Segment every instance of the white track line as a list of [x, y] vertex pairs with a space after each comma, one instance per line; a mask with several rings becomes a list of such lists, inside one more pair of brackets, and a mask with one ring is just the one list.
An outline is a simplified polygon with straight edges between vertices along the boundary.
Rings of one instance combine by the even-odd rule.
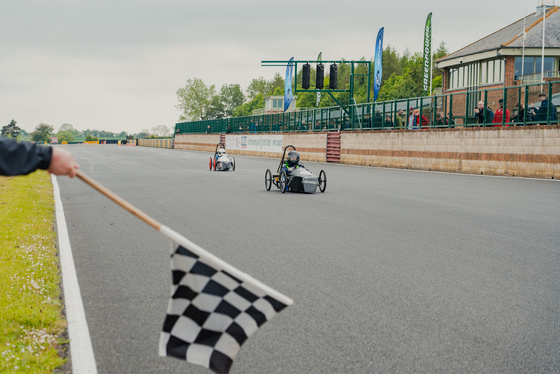
[[73, 374], [97, 374], [97, 369], [81, 296], [71, 249], [59, 188], [56, 177], [52, 174], [52, 179], [56, 213], [56, 219], [58, 234], [60, 259], [67, 321], [68, 325], [68, 331], [70, 342], [70, 351]]

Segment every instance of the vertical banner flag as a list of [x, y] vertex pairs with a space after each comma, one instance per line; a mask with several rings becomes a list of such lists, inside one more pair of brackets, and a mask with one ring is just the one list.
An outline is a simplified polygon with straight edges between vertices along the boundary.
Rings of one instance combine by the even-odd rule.
[[[321, 92], [317, 92], [316, 108], [317, 106], [318, 108], [320, 103], [321, 97]], [[321, 62], [322, 60], [322, 52], [320, 52], [318, 56], [317, 61]]]
[[430, 83], [431, 63], [432, 58], [431, 51], [431, 43], [432, 37], [431, 33], [432, 29], [431, 20], [432, 13], [430, 12], [426, 19], [424, 39], [424, 49], [423, 57], [424, 61], [423, 88], [424, 91], [428, 91]]
[[383, 42], [384, 26], [379, 31], [377, 36], [375, 48], [374, 67], [374, 103], [377, 99], [378, 94], [382, 78], [382, 64]]
[[293, 61], [293, 56], [289, 61], [286, 70], [285, 84], [284, 105], [284, 112], [288, 109], [291, 103], [293, 98], [292, 87], [292, 76], [294, 64]]
[[171, 241], [171, 266], [173, 283], [163, 330], [160, 335], [159, 355], [172, 357], [205, 367], [217, 373], [228, 373], [243, 343], [264, 324], [285, 308], [293, 303], [291, 299], [244, 273], [208, 252], [166, 226], [162, 226], [159, 231]]

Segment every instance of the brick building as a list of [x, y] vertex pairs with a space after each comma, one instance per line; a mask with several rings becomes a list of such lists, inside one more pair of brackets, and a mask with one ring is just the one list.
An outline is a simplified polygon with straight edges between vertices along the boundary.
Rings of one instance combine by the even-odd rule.
[[[497, 101], [503, 97], [503, 88], [560, 80], [560, 8], [544, 2], [538, 6], [535, 12], [461, 49], [435, 61], [435, 67], [443, 71], [443, 94], [455, 94], [464, 92], [466, 95], [454, 95], [454, 106], [458, 109], [462, 104], [474, 107], [475, 101], [482, 99], [480, 91], [487, 90], [487, 103], [493, 108], [497, 108]], [[514, 108], [517, 102], [537, 102], [536, 96], [541, 90], [541, 86], [534, 86], [527, 90], [528, 96], [526, 100], [524, 90], [514, 89], [507, 89], [507, 107]], [[544, 61], [544, 75], [542, 71], [543, 37], [543, 26], [545, 26]], [[553, 84], [553, 93], [560, 93], [560, 85]], [[478, 95], [469, 100], [469, 95], [472, 91]], [[560, 101], [560, 95], [556, 95], [553, 99]], [[547, 19], [543, 21], [543, 12]]]

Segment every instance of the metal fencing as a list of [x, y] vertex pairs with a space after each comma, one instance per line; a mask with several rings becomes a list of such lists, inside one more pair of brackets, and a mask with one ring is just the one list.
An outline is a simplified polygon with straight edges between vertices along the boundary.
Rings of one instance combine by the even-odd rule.
[[[560, 81], [549, 82], [491, 89], [478, 89], [425, 97], [411, 98], [380, 102], [351, 105], [344, 109], [338, 106], [334, 107], [299, 110], [292, 112], [254, 115], [250, 116], [177, 123], [175, 127], [175, 134], [198, 133], [269, 133], [367, 130], [424, 129], [464, 127], [515, 126], [558, 124], [558, 108], [560, 104]], [[547, 98], [546, 107], [541, 109], [541, 101], [538, 96], [543, 92]], [[479, 102], [483, 102], [480, 116], [475, 111]], [[400, 116], [403, 121], [398, 121], [396, 116]], [[500, 112], [500, 99], [503, 107]], [[414, 117], [415, 110], [419, 115]]]

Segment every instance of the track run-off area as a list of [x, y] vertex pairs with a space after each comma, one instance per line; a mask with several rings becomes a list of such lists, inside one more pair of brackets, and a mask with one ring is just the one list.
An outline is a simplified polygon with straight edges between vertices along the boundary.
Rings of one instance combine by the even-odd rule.
[[[560, 186], [558, 181], [452, 174], [303, 162], [316, 176], [323, 168], [328, 180], [326, 192], [309, 195], [265, 190], [264, 179], [266, 168], [275, 173], [279, 159], [236, 156], [235, 172], [208, 171], [210, 153], [152, 148], [113, 146], [69, 146], [82, 171], [151, 216], [236, 267], [293, 299], [295, 303], [266, 324], [245, 343], [232, 367], [232, 373], [560, 373]], [[162, 235], [76, 178], [58, 177], [58, 183], [98, 373], [208, 373], [207, 369], [158, 355], [158, 342], [170, 294], [169, 243]]]

